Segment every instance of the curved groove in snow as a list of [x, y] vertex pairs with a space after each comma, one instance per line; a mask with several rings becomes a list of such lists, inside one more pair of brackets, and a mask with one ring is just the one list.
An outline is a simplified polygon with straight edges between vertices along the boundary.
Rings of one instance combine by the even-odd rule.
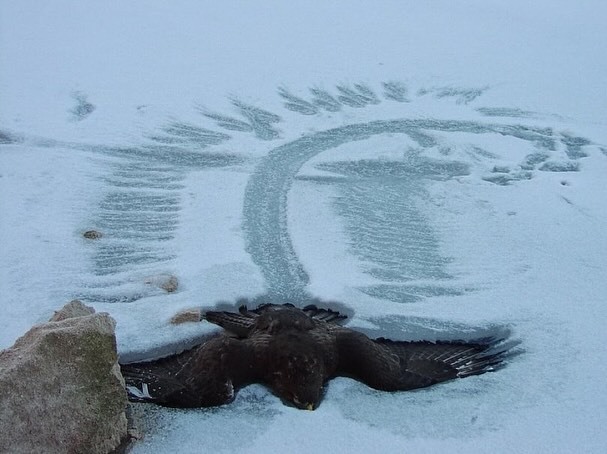
[[495, 133], [532, 142], [542, 149], [554, 150], [556, 141], [550, 128], [536, 128], [519, 125], [486, 124], [470, 121], [421, 119], [401, 119], [397, 120], [382, 120], [365, 123], [348, 125], [324, 131], [289, 142], [270, 151], [257, 168], [246, 187], [243, 212], [246, 249], [265, 277], [269, 296], [290, 301], [304, 301], [312, 298], [306, 288], [309, 282], [309, 277], [295, 253], [289, 233], [287, 219], [287, 197], [294, 178], [305, 163], [317, 154], [348, 142], [362, 140], [378, 134], [393, 133], [407, 134], [419, 144], [420, 130], [430, 130], [446, 132], [461, 132], [477, 134]]

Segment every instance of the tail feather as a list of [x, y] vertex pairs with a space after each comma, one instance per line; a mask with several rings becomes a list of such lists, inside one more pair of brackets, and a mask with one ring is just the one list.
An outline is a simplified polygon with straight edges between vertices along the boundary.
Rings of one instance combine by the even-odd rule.
[[[220, 326], [239, 337], [247, 337], [255, 323], [257, 317], [267, 311], [278, 310], [284, 307], [295, 307], [293, 304], [287, 303], [280, 305], [269, 303], [259, 305], [256, 309], [248, 309], [246, 305], [240, 305], [238, 313], [223, 311], [208, 311], [203, 314], [203, 319]], [[333, 323], [338, 324], [347, 319], [347, 316], [330, 309], [323, 309], [319, 308], [315, 305], [311, 304], [302, 309], [304, 313], [313, 319], [328, 323]]]
[[221, 311], [208, 311], [203, 314], [203, 319], [220, 326], [226, 330], [240, 337], [247, 337], [255, 322], [255, 318], [245, 314]]
[[311, 304], [306, 306], [302, 309], [307, 315], [317, 320], [323, 321], [329, 323], [340, 323], [347, 319], [347, 316], [340, 313], [340, 312], [329, 309], [318, 308], [315, 304]]

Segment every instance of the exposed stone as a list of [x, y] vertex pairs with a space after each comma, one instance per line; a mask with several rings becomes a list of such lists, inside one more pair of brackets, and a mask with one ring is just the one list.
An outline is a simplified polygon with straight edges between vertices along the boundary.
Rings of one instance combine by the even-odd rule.
[[115, 322], [107, 313], [96, 313], [78, 301], [72, 301], [53, 316], [53, 321], [34, 326], [11, 347], [0, 352], [0, 452], [23, 453], [39, 452], [50, 453], [107, 453], [116, 448], [127, 433], [127, 420], [125, 415], [126, 399], [124, 384], [117, 361], [116, 343], [114, 331]]
[[173, 324], [180, 324], [188, 322], [198, 322], [202, 320], [202, 314], [201, 309], [188, 309], [181, 311], [176, 314], [171, 318], [170, 323]]
[[85, 316], [90, 315], [95, 313], [95, 311], [92, 307], [86, 306], [79, 300], [73, 300], [68, 303], [62, 308], [54, 313], [50, 320], [51, 322], [64, 320], [70, 318]]
[[176, 276], [167, 274], [158, 274], [160, 275], [151, 276], [146, 278], [145, 281], [146, 284], [153, 285], [162, 289], [170, 293], [175, 292], [178, 287], [178, 280]]
[[128, 402], [125, 411], [127, 419], [127, 435], [121, 442], [119, 446], [112, 450], [110, 454], [128, 454], [131, 450], [133, 443], [144, 438], [144, 433], [142, 432], [142, 428], [146, 427], [145, 423], [146, 421], [145, 412], [141, 410], [137, 411], [137, 407], [143, 404], [133, 404]]
[[94, 230], [90, 230], [83, 233], [84, 238], [88, 239], [95, 240], [102, 238], [103, 234], [101, 232]]

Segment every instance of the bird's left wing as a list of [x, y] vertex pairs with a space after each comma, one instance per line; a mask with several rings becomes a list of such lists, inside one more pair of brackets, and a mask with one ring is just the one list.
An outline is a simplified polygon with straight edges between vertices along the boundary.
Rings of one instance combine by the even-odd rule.
[[359, 380], [374, 388], [389, 391], [415, 389], [452, 379], [481, 374], [499, 368], [512, 346], [500, 339], [486, 340], [475, 342], [409, 342], [393, 341], [382, 338], [373, 340], [361, 333], [343, 328], [336, 335], [339, 358], [337, 375], [346, 375]]

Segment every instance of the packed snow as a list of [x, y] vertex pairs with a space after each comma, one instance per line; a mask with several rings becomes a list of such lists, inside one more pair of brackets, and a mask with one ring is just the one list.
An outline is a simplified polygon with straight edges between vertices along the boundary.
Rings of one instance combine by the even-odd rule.
[[[0, 274], [0, 348], [7, 348], [32, 325], [46, 320], [66, 302], [76, 298], [116, 318], [118, 348], [122, 359], [146, 358], [182, 349], [218, 330], [206, 322], [171, 325], [168, 320], [182, 309], [223, 307], [269, 299], [299, 303], [315, 298], [348, 314], [350, 327], [393, 339], [470, 339], [509, 329], [523, 351], [499, 371], [412, 392], [384, 393], [344, 377], [331, 381], [321, 406], [312, 413], [289, 408], [260, 384], [241, 389], [233, 403], [219, 408], [178, 410], [149, 406], [143, 439], [135, 443], [131, 452], [388, 452], [603, 452], [607, 443], [607, 258], [607, 58], [606, 5], [603, 1], [331, 2], [197, 1], [153, 2], [0, 1]], [[157, 285], [166, 275], [178, 278], [178, 291], [168, 293]], [[91, 228], [104, 234], [95, 241], [82, 237]]]

